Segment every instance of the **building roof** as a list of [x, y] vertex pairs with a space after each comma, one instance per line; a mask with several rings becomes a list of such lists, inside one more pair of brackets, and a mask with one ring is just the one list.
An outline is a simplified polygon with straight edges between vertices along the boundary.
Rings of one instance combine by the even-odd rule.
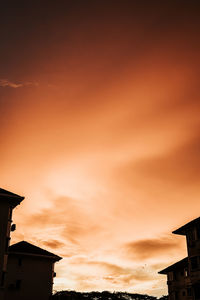
[[16, 206], [20, 204], [23, 199], [24, 201], [24, 197], [18, 195], [1, 188], [0, 189], [0, 201], [5, 201], [5, 200], [11, 204], [11, 205], [15, 207]]
[[182, 269], [188, 266], [188, 257], [185, 258], [173, 264], [162, 270], [157, 273], [161, 274], [166, 274], [171, 271], [179, 269]]
[[199, 224], [200, 226], [200, 217], [197, 218], [191, 221], [179, 228], [172, 232], [172, 233], [182, 235], [186, 235], [186, 232], [189, 227], [193, 227], [194, 225]]
[[10, 246], [9, 249], [9, 254], [17, 254], [33, 256], [40, 256], [40, 257], [52, 259], [54, 261], [58, 261], [62, 259], [62, 258], [48, 251], [36, 246], [25, 241], [20, 241], [22, 242], [19, 242]]

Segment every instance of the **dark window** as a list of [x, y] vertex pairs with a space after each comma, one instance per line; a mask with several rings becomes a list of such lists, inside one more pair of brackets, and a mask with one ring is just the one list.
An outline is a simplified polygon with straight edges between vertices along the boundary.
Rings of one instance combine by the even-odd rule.
[[182, 296], [185, 296], [186, 294], [186, 292], [184, 291], [182, 291]]
[[5, 272], [2, 272], [1, 282], [1, 286], [4, 286], [5, 280]]
[[194, 236], [194, 231], [195, 230], [191, 229], [188, 231], [188, 235], [189, 241], [194, 241], [195, 237]]
[[196, 284], [195, 283], [194, 288], [195, 299], [200, 299], [200, 284]]
[[174, 270], [173, 275], [175, 281], [177, 278], [177, 274]]
[[168, 275], [168, 279], [169, 281], [173, 281], [174, 280], [174, 276], [173, 272], [169, 272]]
[[22, 259], [21, 256], [18, 260], [18, 266], [22, 266]]
[[197, 257], [192, 257], [191, 260], [191, 269], [194, 270], [198, 268], [198, 257], [196, 256]]
[[20, 289], [21, 287], [21, 280], [17, 280], [16, 283], [16, 289]]
[[15, 285], [12, 283], [13, 284], [9, 284], [8, 289], [10, 290], [14, 290], [15, 289]]
[[179, 300], [179, 294], [177, 290], [175, 293], [175, 300]]
[[188, 296], [192, 296], [192, 289], [191, 288], [187, 288], [187, 294]]
[[197, 238], [200, 239], [200, 223], [198, 224], [197, 225]]
[[195, 241], [197, 238], [197, 233], [196, 228], [191, 228], [193, 229], [189, 229], [187, 237], [188, 243], [188, 244], [190, 247], [194, 247], [195, 245]]
[[184, 276], [184, 271], [181, 271], [180, 274], [182, 276]]

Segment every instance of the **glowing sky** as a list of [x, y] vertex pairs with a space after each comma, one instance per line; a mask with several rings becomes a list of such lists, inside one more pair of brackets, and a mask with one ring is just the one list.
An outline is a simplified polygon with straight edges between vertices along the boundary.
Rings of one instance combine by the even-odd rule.
[[199, 72], [200, 68], [199, 19], [198, 1], [65, 1], [13, 1], [2, 4], [0, 14], [0, 146], [0, 186], [25, 197], [25, 201], [15, 210], [14, 220], [17, 224], [17, 231], [12, 234], [12, 243], [24, 239], [64, 257], [57, 265], [54, 289], [99, 290], [117, 290], [161, 295], [167, 292], [165, 276], [157, 275], [158, 271], [186, 255], [185, 238], [171, 235], [171, 231], [188, 221], [199, 216], [200, 200], [199, 182], [200, 178], [200, 131]]

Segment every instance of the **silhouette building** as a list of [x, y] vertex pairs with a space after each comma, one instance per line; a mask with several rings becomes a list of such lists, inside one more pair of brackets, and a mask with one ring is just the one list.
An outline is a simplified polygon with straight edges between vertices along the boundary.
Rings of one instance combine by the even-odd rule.
[[185, 236], [186, 238], [188, 256], [185, 258], [170, 266], [159, 272], [161, 274], [166, 274], [167, 276], [168, 291], [169, 295], [169, 300], [200, 300], [200, 217], [195, 219], [176, 230], [172, 233]]
[[10, 241], [10, 231], [15, 229], [15, 225], [13, 224], [11, 229], [12, 217], [12, 212], [15, 207], [21, 203], [21, 201], [25, 198], [10, 192], [3, 189], [0, 189], [0, 299], [2, 299], [4, 294], [5, 281], [6, 277], [7, 263], [8, 253], [8, 249]]
[[53, 278], [56, 274], [54, 272], [54, 264], [62, 258], [54, 254], [29, 243], [24, 241], [22, 241], [13, 245], [9, 246], [10, 242], [10, 231], [14, 231], [16, 226], [12, 222], [12, 211], [25, 198], [3, 189], [0, 189], [0, 300], [49, 300], [52, 294]]
[[52, 294], [53, 278], [55, 277], [54, 268], [54, 263], [62, 258], [54, 254], [29, 243], [24, 240], [9, 247], [8, 264], [7, 269], [8, 273], [6, 281], [6, 300], [36, 300], [48, 300]]

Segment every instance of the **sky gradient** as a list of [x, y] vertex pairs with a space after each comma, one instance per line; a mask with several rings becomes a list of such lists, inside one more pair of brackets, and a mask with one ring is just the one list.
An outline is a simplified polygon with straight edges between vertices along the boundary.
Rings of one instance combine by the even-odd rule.
[[199, 57], [200, 45], [199, 41], [200, 27], [198, 1], [66, 1], [9, 1], [3, 4], [0, 13], [0, 143], [1, 187], [24, 196], [26, 200], [15, 210], [14, 220], [17, 224], [17, 231], [12, 234], [12, 243], [24, 239], [64, 257], [57, 265], [54, 289], [74, 289], [83, 291], [102, 290], [138, 292], [159, 295], [166, 294], [166, 277], [156, 274], [159, 270], [185, 256], [186, 250], [184, 238], [170, 234], [172, 230], [199, 216], [200, 202], [200, 119], [199, 78], [200, 62]]

